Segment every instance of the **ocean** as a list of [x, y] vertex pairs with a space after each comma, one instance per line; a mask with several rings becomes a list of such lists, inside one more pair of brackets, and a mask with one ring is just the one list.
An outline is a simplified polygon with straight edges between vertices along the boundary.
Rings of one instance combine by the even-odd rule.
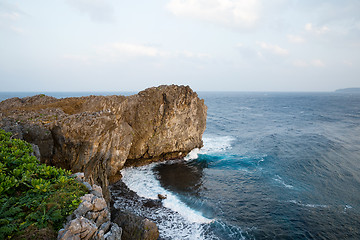
[[[135, 205], [120, 199], [116, 204], [139, 213], [157, 222], [161, 239], [360, 239], [360, 94], [328, 93], [254, 93], [232, 92], [200, 92], [199, 96], [204, 99], [208, 107], [207, 128], [203, 136], [204, 148], [191, 151], [187, 158], [122, 169], [123, 182], [141, 197], [146, 198], [157, 199], [157, 194], [167, 195], [167, 199], [163, 200], [163, 208], [140, 209]], [[62, 96], [75, 96], [71, 93], [58, 93]]]

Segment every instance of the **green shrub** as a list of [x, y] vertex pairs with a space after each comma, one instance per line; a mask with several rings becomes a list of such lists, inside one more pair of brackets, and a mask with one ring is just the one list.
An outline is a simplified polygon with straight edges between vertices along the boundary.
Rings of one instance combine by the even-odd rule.
[[[71, 176], [71, 172], [63, 169], [42, 164], [31, 154], [33, 150], [30, 144], [18, 139], [12, 139], [10, 134], [0, 129], [0, 239], [9, 239], [15, 237], [17, 238], [23, 234], [29, 235], [29, 229], [36, 232], [41, 232], [40, 229], [50, 229], [55, 232], [61, 228], [67, 217], [77, 208], [81, 201], [80, 197], [87, 193], [86, 187], [78, 182]], [[36, 234], [31, 236], [36, 238]]]

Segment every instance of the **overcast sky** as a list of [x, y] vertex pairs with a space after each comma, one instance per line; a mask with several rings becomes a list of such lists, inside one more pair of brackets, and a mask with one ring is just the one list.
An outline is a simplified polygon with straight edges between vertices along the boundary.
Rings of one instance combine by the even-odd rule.
[[360, 0], [145, 0], [141, 1], [105, 0], [0, 0], [0, 91], [136, 91], [162, 84], [178, 84], [189, 85], [196, 91], [332, 91], [339, 88], [360, 87]]

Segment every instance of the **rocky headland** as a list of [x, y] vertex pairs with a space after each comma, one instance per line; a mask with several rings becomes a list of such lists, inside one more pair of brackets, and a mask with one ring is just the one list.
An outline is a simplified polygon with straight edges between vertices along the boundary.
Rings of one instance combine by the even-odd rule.
[[[35, 153], [41, 162], [71, 170], [75, 172], [84, 172], [85, 179], [91, 185], [100, 185], [105, 199], [110, 206], [110, 199], [109, 184], [116, 183], [121, 179], [120, 170], [125, 166], [145, 164], [151, 162], [185, 157], [192, 149], [202, 147], [202, 135], [205, 130], [207, 108], [202, 100], [187, 86], [180, 86], [172, 85], [149, 88], [131, 96], [92, 96], [76, 98], [67, 98], [59, 99], [44, 95], [37, 95], [32, 97], [8, 99], [0, 103], [0, 128], [13, 133], [16, 137], [31, 143]], [[136, 220], [144, 224], [150, 225], [144, 220]], [[117, 222], [123, 223], [118, 218]]]

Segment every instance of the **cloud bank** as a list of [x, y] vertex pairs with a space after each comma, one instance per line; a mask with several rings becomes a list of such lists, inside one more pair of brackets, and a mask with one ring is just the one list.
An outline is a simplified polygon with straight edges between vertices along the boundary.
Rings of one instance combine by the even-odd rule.
[[250, 28], [254, 26], [257, 22], [260, 16], [260, 9], [261, 5], [258, 0], [171, 0], [167, 6], [168, 10], [172, 13], [177, 16], [189, 17], [215, 23], [237, 28]]

